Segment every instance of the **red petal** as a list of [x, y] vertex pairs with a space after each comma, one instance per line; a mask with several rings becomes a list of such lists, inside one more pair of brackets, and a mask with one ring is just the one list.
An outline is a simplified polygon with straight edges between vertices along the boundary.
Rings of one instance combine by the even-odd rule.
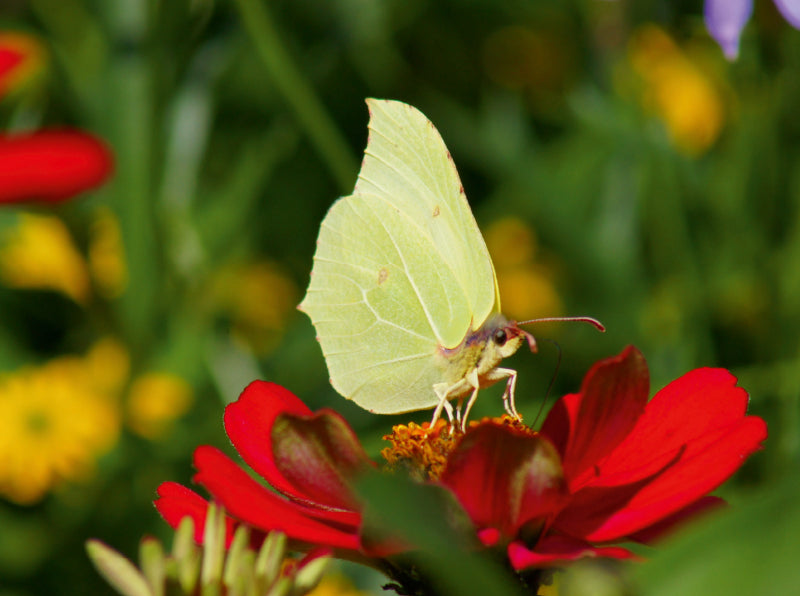
[[277, 384], [261, 381], [254, 381], [248, 385], [237, 400], [226, 407], [224, 417], [225, 429], [232, 443], [247, 464], [273, 487], [288, 496], [307, 501], [312, 499], [297, 488], [283, 476], [276, 466], [271, 437], [273, 424], [278, 415], [286, 413], [302, 416], [309, 416], [313, 413], [301, 400], [288, 390]]
[[500, 541], [501, 537], [500, 531], [495, 528], [486, 528], [478, 530], [477, 535], [482, 544], [486, 547], [491, 547], [496, 545]]
[[605, 456], [617, 447], [632, 430], [647, 404], [649, 388], [649, 376], [644, 358], [636, 348], [628, 347], [618, 356], [604, 360], [594, 365], [585, 378], [580, 393], [566, 396], [557, 402], [545, 421], [541, 432], [551, 440], [561, 450], [564, 473], [571, 490], [579, 488], [594, 471], [594, 466]]
[[0, 204], [31, 200], [60, 201], [97, 186], [106, 180], [112, 169], [112, 156], [105, 144], [95, 137], [83, 132], [70, 130], [52, 130], [12, 136], [0, 135]]
[[710, 434], [740, 423], [746, 412], [748, 397], [744, 390], [736, 386], [736, 378], [724, 369], [702, 368], [689, 372], [660, 390], [647, 405], [634, 430], [600, 466], [603, 477], [630, 475], [623, 482], [630, 482], [649, 475], [648, 468], [652, 470], [651, 462], [667, 454], [694, 444]]
[[690, 372], [658, 392], [648, 405], [636, 428], [597, 468], [597, 474], [586, 480], [586, 488], [627, 484], [619, 488], [624, 492], [660, 467], [677, 452], [681, 455], [675, 461], [647, 483], [618, 511], [609, 514], [607, 505], [602, 508], [608, 518], [602, 521], [590, 503], [593, 493], [577, 494], [575, 502], [559, 516], [559, 526], [570, 533], [598, 541], [617, 539], [643, 529], [680, 510], [716, 488], [738, 469], [746, 457], [758, 449], [767, 436], [766, 424], [758, 417], [745, 417], [747, 394], [735, 385], [736, 379], [725, 370], [705, 368]]
[[271, 434], [273, 452], [276, 467], [293, 487], [310, 498], [315, 503], [335, 508], [352, 509], [357, 508], [357, 502], [349, 486], [353, 479], [372, 463], [368, 458], [355, 434], [343, 418], [331, 410], [325, 409], [311, 416], [300, 417], [287, 414], [280, 415], [274, 423]]
[[758, 417], [746, 417], [739, 424], [689, 443], [686, 450], [679, 460], [638, 492], [623, 508], [585, 538], [592, 541], [606, 541], [621, 538], [643, 529], [675, 513], [718, 487], [738, 469], [747, 457], [759, 448], [767, 435], [766, 423]]
[[[179, 484], [172, 482], [166, 482], [161, 484], [157, 490], [159, 498], [154, 501], [156, 508], [169, 525], [177, 529], [181, 521], [187, 516], [192, 518], [194, 523], [194, 536], [197, 543], [202, 545], [208, 502], [195, 492]], [[236, 521], [226, 515], [226, 546], [230, 546], [236, 526]]]
[[508, 554], [512, 567], [518, 571], [531, 567], [546, 566], [551, 566], [585, 557], [599, 557], [621, 559], [628, 559], [635, 558], [635, 555], [628, 550], [620, 547], [594, 547], [586, 542], [563, 536], [554, 535], [543, 538], [532, 552], [521, 541], [515, 541], [508, 545]]
[[543, 519], [559, 507], [565, 493], [557, 452], [544, 437], [520, 434], [506, 426], [484, 423], [466, 433], [448, 459], [447, 467], [440, 480], [455, 493], [476, 526], [496, 528], [509, 537], [515, 536], [519, 527], [530, 520]]
[[284, 532], [290, 537], [310, 544], [353, 550], [359, 549], [358, 530], [360, 516], [353, 512], [340, 512], [312, 509], [284, 499], [253, 480], [248, 474], [219, 450], [206, 446], [195, 450], [195, 465], [198, 470], [194, 480], [202, 485], [235, 517], [255, 527], [266, 531], [277, 530]]

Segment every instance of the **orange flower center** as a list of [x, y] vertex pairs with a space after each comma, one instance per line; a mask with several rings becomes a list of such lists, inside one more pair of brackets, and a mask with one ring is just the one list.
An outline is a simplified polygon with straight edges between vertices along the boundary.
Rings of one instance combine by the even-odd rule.
[[[463, 434], [459, 428], [440, 418], [432, 430], [429, 423], [417, 424], [413, 422], [394, 426], [391, 434], [382, 437], [392, 445], [385, 448], [380, 452], [387, 462], [386, 468], [391, 471], [402, 470], [418, 480], [427, 481], [437, 481], [446, 467], [448, 457], [458, 443]], [[494, 418], [487, 418], [469, 423], [467, 433], [473, 428], [488, 421], [497, 424], [510, 427], [517, 431], [533, 436], [537, 433], [520, 420], [507, 415]]]

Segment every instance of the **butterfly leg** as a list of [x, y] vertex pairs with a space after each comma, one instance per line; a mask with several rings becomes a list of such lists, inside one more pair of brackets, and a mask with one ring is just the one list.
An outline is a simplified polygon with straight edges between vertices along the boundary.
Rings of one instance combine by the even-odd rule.
[[502, 399], [503, 399], [504, 408], [508, 414], [517, 419], [521, 419], [521, 417], [517, 411], [515, 405], [515, 392], [517, 376], [517, 371], [512, 369], [498, 368], [492, 372], [498, 375], [498, 380], [505, 377], [507, 380], [506, 387], [504, 391]]
[[448, 399], [450, 387], [445, 383], [437, 383], [433, 388], [436, 394], [439, 399], [439, 403], [434, 411], [429, 429], [433, 429], [443, 410], [446, 412], [449, 420], [452, 425], [454, 419], [453, 412], [453, 408]]
[[521, 419], [521, 417], [518, 413], [515, 406], [515, 392], [517, 376], [517, 371], [506, 368], [495, 368], [485, 375], [482, 380], [484, 386], [490, 385], [502, 380], [506, 379], [506, 386], [502, 398], [505, 411], [514, 418]]
[[466, 379], [473, 388], [472, 392], [465, 408], [461, 425], [462, 432], [466, 432], [466, 425], [470, 411], [476, 400], [480, 386], [479, 378], [477, 369], [474, 368], [467, 376]]

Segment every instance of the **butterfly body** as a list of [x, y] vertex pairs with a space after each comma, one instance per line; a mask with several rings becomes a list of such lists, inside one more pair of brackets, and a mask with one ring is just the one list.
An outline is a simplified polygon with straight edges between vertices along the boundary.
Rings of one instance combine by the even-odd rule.
[[[533, 338], [526, 332], [518, 328], [514, 322], [510, 322], [502, 315], [498, 314], [493, 316], [483, 325], [474, 331], [470, 331], [459, 346], [449, 349], [440, 346], [437, 352], [437, 360], [443, 372], [444, 381], [434, 385], [434, 391], [440, 399], [441, 408], [447, 408], [446, 403], [454, 399], [458, 400], [459, 406], [466, 396], [471, 396], [463, 415], [466, 419], [479, 390], [492, 385], [501, 380], [507, 379], [507, 386], [503, 398], [510, 413], [516, 414], [512, 398], [516, 377], [516, 371], [498, 367], [502, 360], [514, 354], [521, 346], [525, 338], [529, 338], [529, 342], [533, 342]], [[531, 343], [531, 347], [535, 350], [535, 343]], [[457, 413], [462, 409], [458, 406]]]

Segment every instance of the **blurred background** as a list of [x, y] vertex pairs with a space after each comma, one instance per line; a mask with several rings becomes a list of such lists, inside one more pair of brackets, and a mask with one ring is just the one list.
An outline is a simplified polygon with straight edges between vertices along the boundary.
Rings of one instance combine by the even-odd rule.
[[[152, 507], [156, 486], [165, 479], [190, 483], [192, 449], [205, 442], [231, 450], [222, 425], [222, 408], [256, 377], [283, 384], [313, 407], [330, 406], [343, 413], [374, 456], [393, 423], [427, 420], [429, 412], [382, 418], [356, 408], [332, 390], [310, 320], [295, 309], [308, 282], [319, 223], [334, 199], [351, 192], [367, 136], [365, 96], [413, 103], [435, 123], [449, 147], [495, 262], [506, 315], [516, 319], [562, 315], [594, 315], [609, 328], [605, 335], [581, 325], [539, 325], [534, 333], [557, 341], [564, 355], [550, 399], [575, 389], [592, 363], [635, 343], [649, 361], [653, 391], [692, 368], [717, 365], [731, 369], [751, 395], [751, 411], [768, 420], [770, 440], [719, 493], [744, 506], [785, 488], [800, 464], [800, 34], [785, 22], [771, 1], [757, 1], [737, 61], [728, 61], [705, 29], [700, 1], [412, 0], [3, 0], [0, 9], [0, 46], [20, 57], [0, 83], [0, 123], [4, 132], [66, 127], [87, 131], [104, 140], [115, 158], [108, 182], [69, 201], [0, 206], [0, 595], [111, 594], [85, 557], [84, 540], [96, 536], [131, 557], [145, 532], [169, 539], [171, 532]], [[520, 371], [517, 404], [529, 423], [535, 420], [558, 360], [557, 348], [542, 340], [538, 356], [521, 349], [510, 365]], [[500, 389], [492, 388], [479, 399], [474, 416], [499, 414]], [[380, 578], [348, 566], [349, 581], [379, 594]]]

